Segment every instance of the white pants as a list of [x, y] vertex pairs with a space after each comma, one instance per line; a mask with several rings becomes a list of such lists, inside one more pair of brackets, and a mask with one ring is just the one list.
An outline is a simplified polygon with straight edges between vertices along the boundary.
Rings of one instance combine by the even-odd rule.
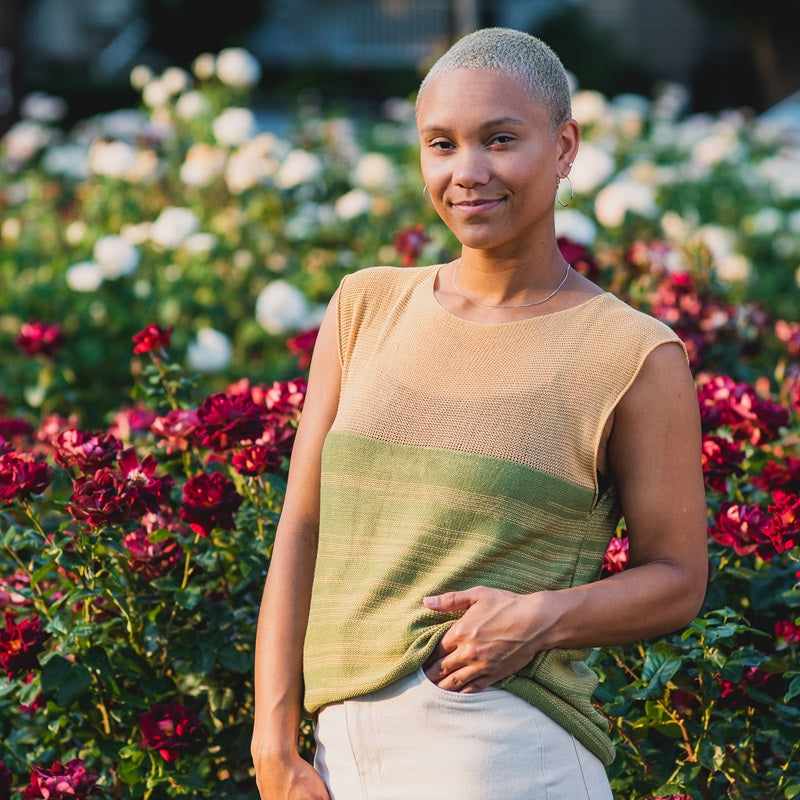
[[376, 692], [324, 707], [319, 715], [315, 731], [317, 743], [315, 766], [327, 785], [332, 800], [611, 800], [612, 796], [603, 763], [558, 724], [524, 700], [504, 690], [489, 688], [473, 695], [448, 692], [431, 683], [421, 670]]

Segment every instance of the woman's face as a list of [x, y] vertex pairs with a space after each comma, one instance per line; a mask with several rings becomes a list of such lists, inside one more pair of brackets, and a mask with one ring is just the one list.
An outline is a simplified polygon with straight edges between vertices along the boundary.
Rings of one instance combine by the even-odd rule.
[[579, 135], [576, 123], [571, 120], [554, 133], [545, 106], [535, 103], [515, 79], [504, 73], [487, 70], [455, 70], [438, 75], [428, 86], [419, 104], [417, 119], [420, 141], [422, 174], [437, 212], [465, 247], [512, 255], [552, 235], [554, 202], [558, 176], [567, 174], [577, 149]]

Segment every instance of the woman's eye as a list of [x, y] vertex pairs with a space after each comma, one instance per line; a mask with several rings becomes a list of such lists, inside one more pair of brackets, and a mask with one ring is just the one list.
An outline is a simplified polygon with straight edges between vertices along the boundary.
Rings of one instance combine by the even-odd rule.
[[452, 147], [452, 143], [448, 141], [444, 140], [436, 140], [429, 145], [433, 148], [443, 150], [449, 149]]
[[505, 144], [513, 141], [513, 137], [509, 135], [505, 134], [498, 134], [500, 135], [493, 136], [490, 142], [494, 144]]

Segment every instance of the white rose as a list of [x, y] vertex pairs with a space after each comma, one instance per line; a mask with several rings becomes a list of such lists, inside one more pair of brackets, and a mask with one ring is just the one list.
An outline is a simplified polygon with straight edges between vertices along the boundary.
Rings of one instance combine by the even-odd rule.
[[116, 178], [122, 178], [135, 169], [137, 161], [137, 151], [128, 143], [121, 141], [105, 142], [97, 139], [92, 145], [89, 152], [88, 161], [90, 172], [102, 176]]
[[338, 198], [334, 205], [334, 209], [337, 216], [344, 221], [355, 218], [369, 211], [372, 203], [372, 198], [364, 189], [356, 188]]
[[44, 92], [33, 92], [24, 97], [20, 105], [20, 115], [27, 119], [47, 123], [57, 122], [65, 117], [67, 110], [67, 102], [62, 98], [50, 95]]
[[224, 178], [230, 192], [234, 194], [238, 194], [262, 183], [267, 178], [275, 173], [278, 167], [276, 155], [279, 151], [279, 142], [273, 134], [267, 133], [262, 133], [252, 139], [230, 154], [227, 161]]
[[255, 118], [251, 110], [246, 108], [228, 108], [219, 115], [212, 123], [213, 134], [217, 142], [223, 145], [235, 147], [244, 144], [255, 134]]
[[386, 191], [391, 189], [395, 183], [395, 174], [393, 165], [387, 157], [378, 153], [367, 153], [360, 158], [353, 171], [352, 179], [354, 186], [373, 191]]
[[143, 89], [142, 94], [142, 98], [145, 104], [151, 108], [158, 108], [168, 104], [171, 94], [164, 82], [159, 79], [152, 79]]
[[587, 194], [592, 192], [612, 175], [615, 169], [614, 160], [606, 151], [597, 146], [590, 143], [586, 143], [581, 145], [573, 167], [569, 176], [572, 182], [574, 191], [578, 194]]
[[194, 254], [202, 254], [210, 252], [216, 244], [217, 239], [212, 233], [198, 232], [188, 237], [184, 242], [182, 247], [186, 252]]
[[707, 224], [697, 230], [694, 238], [708, 249], [711, 255], [713, 260], [718, 262], [733, 252], [736, 240], [735, 234], [731, 230], [717, 225]]
[[607, 227], [618, 227], [623, 223], [628, 212], [633, 212], [646, 217], [653, 217], [658, 211], [655, 202], [655, 194], [652, 187], [630, 180], [622, 179], [606, 186], [596, 195], [594, 207], [596, 217], [601, 224]]
[[150, 232], [150, 238], [157, 245], [166, 249], [174, 249], [180, 246], [189, 236], [197, 231], [199, 227], [199, 221], [197, 217], [190, 209], [182, 207], [167, 207], [161, 211], [158, 217], [152, 224]]
[[78, 144], [63, 144], [48, 148], [45, 152], [42, 159], [42, 167], [50, 173], [64, 177], [79, 180], [85, 180], [88, 176], [88, 149]]
[[742, 229], [750, 233], [760, 236], [768, 236], [776, 233], [781, 229], [783, 222], [783, 214], [777, 209], [773, 207], [767, 207], [761, 209], [754, 214], [746, 218], [741, 221]]
[[192, 64], [192, 69], [196, 77], [201, 80], [208, 80], [214, 76], [216, 67], [216, 59], [211, 53], [202, 53], [195, 58]]
[[47, 146], [53, 140], [53, 132], [47, 128], [36, 122], [23, 120], [12, 126], [6, 133], [2, 140], [7, 156], [14, 161], [24, 162], [31, 158], [41, 149]]
[[152, 226], [151, 222], [146, 221], [139, 223], [130, 223], [122, 226], [120, 230], [120, 236], [132, 244], [137, 245], [142, 244], [150, 240], [150, 233]]
[[191, 146], [186, 155], [186, 159], [180, 168], [180, 178], [185, 184], [196, 188], [205, 187], [221, 174], [225, 168], [226, 155], [224, 151], [219, 148], [203, 143], [196, 143]]
[[316, 156], [302, 149], [295, 149], [290, 151], [279, 168], [276, 178], [276, 183], [280, 188], [289, 189], [304, 183], [309, 183], [318, 177], [322, 170], [322, 164]]
[[230, 362], [232, 354], [232, 347], [229, 339], [225, 334], [210, 327], [203, 327], [198, 330], [195, 340], [188, 345], [187, 352], [187, 360], [190, 368], [203, 372], [218, 372], [224, 370]]
[[571, 99], [572, 113], [574, 118], [582, 125], [586, 125], [598, 122], [602, 120], [606, 114], [607, 110], [607, 103], [604, 95], [599, 92], [591, 90], [581, 90], [573, 94]]
[[208, 104], [204, 96], [200, 91], [192, 90], [180, 95], [176, 102], [175, 109], [175, 113], [180, 119], [187, 120], [195, 119], [205, 114], [208, 110]]
[[257, 84], [261, 76], [261, 68], [259, 62], [247, 51], [241, 48], [224, 48], [218, 55], [216, 61], [216, 74], [221, 83], [237, 88], [248, 88]]
[[731, 253], [718, 260], [715, 264], [715, 271], [716, 275], [721, 281], [729, 283], [741, 283], [745, 282], [749, 279], [751, 271], [751, 266], [749, 261], [744, 255], [737, 253]]
[[87, 232], [87, 224], [82, 220], [75, 220], [68, 225], [64, 232], [64, 237], [68, 244], [75, 246], [82, 242]]
[[261, 291], [256, 301], [255, 316], [260, 325], [270, 334], [279, 334], [289, 330], [298, 330], [306, 325], [309, 314], [309, 305], [304, 295], [297, 287], [279, 279], [272, 282]]
[[138, 91], [141, 91], [154, 77], [152, 70], [147, 65], [135, 65], [130, 73], [129, 79], [132, 87]]
[[558, 209], [555, 214], [555, 230], [558, 237], [566, 237], [585, 246], [589, 246], [593, 244], [596, 238], [597, 228], [593, 221], [575, 209]]
[[171, 95], [177, 95], [186, 89], [189, 84], [189, 75], [183, 70], [177, 67], [168, 67], [162, 74], [160, 79], [166, 91]]
[[101, 269], [104, 278], [113, 279], [132, 274], [138, 266], [140, 259], [139, 249], [121, 236], [113, 235], [108, 235], [100, 238], [96, 243], [93, 252], [94, 259]]
[[68, 268], [65, 275], [66, 284], [74, 291], [83, 292], [91, 292], [96, 290], [103, 282], [103, 273], [99, 265], [92, 261], [76, 263]]

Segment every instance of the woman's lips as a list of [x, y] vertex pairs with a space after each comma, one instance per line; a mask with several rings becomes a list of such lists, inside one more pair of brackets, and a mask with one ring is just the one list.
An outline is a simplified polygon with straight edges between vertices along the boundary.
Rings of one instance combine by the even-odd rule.
[[477, 214], [484, 213], [493, 209], [498, 206], [503, 202], [503, 198], [495, 198], [493, 199], [487, 199], [465, 200], [451, 203], [451, 207], [458, 211], [467, 214]]

